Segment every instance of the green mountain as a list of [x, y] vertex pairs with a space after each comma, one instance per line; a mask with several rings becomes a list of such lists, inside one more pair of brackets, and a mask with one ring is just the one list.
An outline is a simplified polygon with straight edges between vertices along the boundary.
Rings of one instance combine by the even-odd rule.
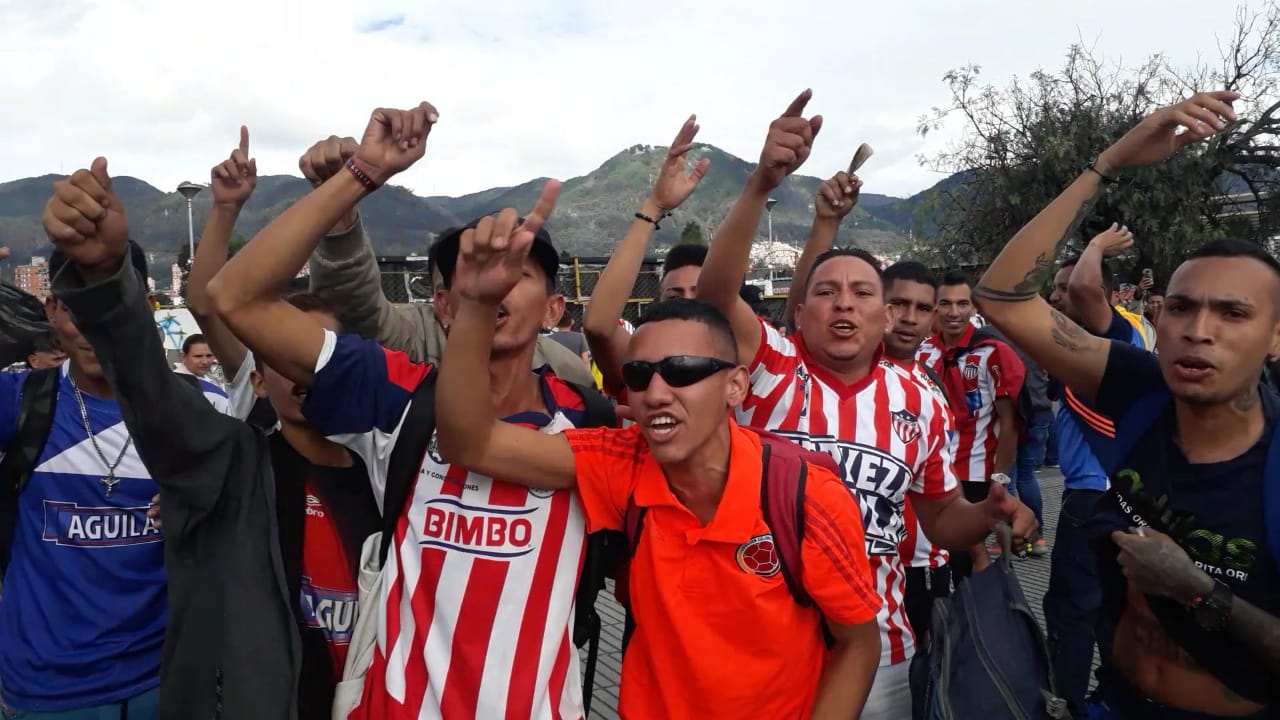
[[[566, 180], [557, 210], [548, 227], [561, 250], [579, 256], [607, 256], [625, 231], [639, 202], [647, 195], [667, 148], [638, 144], [619, 153], [587, 175]], [[387, 187], [363, 202], [362, 213], [379, 255], [404, 255], [424, 252], [432, 234], [508, 206], [527, 211], [533, 204], [545, 180], [536, 179], [514, 187], [495, 188], [459, 197], [419, 197], [400, 187]], [[137, 178], [115, 177], [115, 186], [128, 211], [133, 238], [150, 251], [156, 271], [168, 266], [187, 242], [186, 202], [177, 192], [165, 193]], [[697, 222], [709, 239], [741, 189], [754, 165], [710, 145], [697, 145], [690, 156], [711, 158], [711, 165], [698, 191], [664, 223], [656, 238], [659, 246], [676, 243], [686, 223]], [[40, 216], [57, 174], [0, 183], [0, 245], [11, 247], [13, 262], [27, 262], [31, 256], [48, 254], [48, 242], [40, 228]], [[863, 192], [858, 208], [845, 222], [841, 239], [886, 255], [900, 250], [912, 225], [913, 214], [923, 193], [907, 200]], [[820, 179], [798, 175], [790, 177], [774, 194], [773, 233], [778, 240], [793, 244], [804, 243], [812, 214], [812, 201]], [[303, 179], [289, 176], [263, 176], [241, 216], [235, 233], [249, 238], [311, 188]], [[203, 192], [193, 201], [197, 236], [211, 204], [211, 195]], [[767, 221], [761, 220], [760, 237], [765, 238]]]

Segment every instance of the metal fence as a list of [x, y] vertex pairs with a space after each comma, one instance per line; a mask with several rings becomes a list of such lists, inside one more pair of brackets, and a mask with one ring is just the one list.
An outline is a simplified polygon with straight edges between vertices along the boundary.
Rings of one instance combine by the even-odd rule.
[[[392, 303], [430, 302], [432, 298], [432, 285], [425, 258], [411, 257], [378, 257], [383, 292]], [[565, 297], [567, 313], [580, 323], [586, 304], [589, 300], [609, 258], [605, 257], [582, 257], [578, 258], [563, 258], [557, 281], [558, 291]], [[651, 258], [644, 261], [635, 282], [623, 315], [629, 322], [636, 322], [647, 305], [655, 301], [659, 294], [661, 262]], [[785, 295], [765, 296], [764, 308], [775, 321], [781, 316], [785, 303]]]

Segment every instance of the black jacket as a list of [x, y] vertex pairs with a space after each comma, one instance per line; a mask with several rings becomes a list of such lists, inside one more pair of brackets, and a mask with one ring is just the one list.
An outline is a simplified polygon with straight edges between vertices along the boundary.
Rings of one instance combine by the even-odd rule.
[[169, 613], [161, 673], [159, 716], [164, 720], [295, 720], [295, 696], [301, 662], [301, 648], [277, 527], [277, 497], [267, 437], [249, 425], [215, 411], [201, 393], [175, 375], [168, 365], [141, 282], [126, 262], [115, 276], [87, 288], [72, 266], [58, 275], [54, 292], [71, 309], [81, 333], [90, 341], [117, 396], [123, 418], [141, 457], [159, 486], [168, 577]]

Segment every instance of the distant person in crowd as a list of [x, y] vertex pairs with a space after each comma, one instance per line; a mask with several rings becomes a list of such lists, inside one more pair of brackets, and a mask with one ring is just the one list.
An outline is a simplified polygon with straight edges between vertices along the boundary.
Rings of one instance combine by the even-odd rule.
[[[623, 318], [623, 311], [631, 298], [649, 245], [660, 224], [691, 195], [703, 178], [710, 163], [709, 158], [701, 158], [689, 169], [687, 158], [699, 128], [695, 116], [690, 116], [681, 127], [671, 144], [648, 197], [640, 203], [626, 233], [618, 243], [597, 281], [583, 316], [583, 328], [604, 391], [615, 398], [625, 393], [621, 375], [621, 359], [625, 356], [633, 328]], [[664, 259], [658, 294], [659, 300], [694, 296], [707, 249], [704, 245], [682, 244], [671, 248]]]
[[[729, 317], [741, 360], [748, 364], [750, 385], [737, 416], [741, 424], [775, 431], [814, 451], [829, 453], [841, 468], [841, 479], [860, 504], [869, 559], [881, 598], [881, 663], [862, 720], [900, 720], [911, 715], [909, 667], [916, 643], [903, 607], [901, 579], [904, 575], [899, 548], [905, 532], [904, 501], [909, 496], [929, 538], [944, 548], [966, 548], [980, 543], [997, 520], [1011, 520], [1016, 535], [1027, 538], [1035, 521], [1029, 510], [1001, 488], [977, 505], [964, 500], [957, 487], [947, 437], [946, 410], [930, 389], [909, 373], [882, 361], [882, 342], [891, 322], [892, 309], [886, 304], [879, 260], [862, 250], [833, 248], [841, 210], [855, 202], [859, 183], [842, 172], [818, 188], [825, 200], [815, 206], [815, 222], [803, 256], [813, 256], [809, 270], [798, 273], [801, 284], [793, 283], [796, 333], [784, 338], [754, 313], [739, 294], [768, 198], [808, 157], [822, 118], [802, 116], [811, 94], [807, 91], [795, 99], [784, 114], [770, 124], [758, 165], [716, 233], [699, 279], [698, 293]], [[873, 462], [879, 469], [870, 480], [866, 473]]]
[[180, 364], [174, 369], [178, 372], [204, 379], [208, 376], [216, 359], [204, 335], [200, 333], [196, 333], [185, 338], [182, 344]]
[[1280, 412], [1280, 396], [1259, 381], [1266, 360], [1280, 353], [1280, 263], [1257, 243], [1225, 240], [1207, 242], [1180, 265], [1169, 279], [1165, 307], [1159, 319], [1159, 356], [1125, 342], [1095, 337], [1036, 295], [1041, 262], [1072, 236], [1107, 183], [1133, 168], [1155, 164], [1180, 149], [1217, 134], [1238, 118], [1231, 105], [1239, 92], [1204, 92], [1151, 114], [1106, 149], [1061, 194], [1013, 237], [984, 276], [978, 292], [989, 319], [1078, 396], [1092, 398], [1112, 426], [1086, 429], [1086, 439], [1110, 476], [1110, 486], [1089, 511], [1085, 531], [1096, 548], [1102, 599], [1098, 635], [1100, 662], [1097, 693], [1088, 717], [1104, 719], [1274, 717], [1280, 704], [1280, 573], [1271, 540], [1277, 500], [1269, 488], [1276, 472], [1267, 461]]
[[[1086, 530], [1094, 509], [1108, 485], [1107, 473], [1086, 440], [1086, 432], [1114, 432], [1114, 422], [1093, 401], [1055, 382], [1060, 407], [1054, 424], [1058, 450], [1057, 459], [1065, 481], [1051, 562], [1049, 586], [1043, 601], [1050, 651], [1060, 695], [1068, 701], [1073, 717], [1082, 720], [1087, 716], [1086, 698], [1093, 661], [1102, 592], [1097, 573], [1097, 561]], [[1093, 335], [1145, 348], [1144, 336], [1108, 299], [1111, 274], [1106, 262], [1107, 256], [1121, 252], [1131, 243], [1131, 236], [1117, 225], [1095, 236], [1080, 256], [1066, 258], [1055, 273], [1048, 302], [1055, 309]]]
[[[929, 269], [919, 262], [901, 261], [884, 269], [885, 302], [893, 309], [894, 324], [884, 338], [884, 359], [915, 375], [917, 380], [931, 389], [938, 400], [947, 408], [947, 401], [941, 377], [918, 361], [919, 348], [928, 336], [937, 312], [937, 279]], [[917, 638], [922, 638], [928, 633], [934, 600], [951, 595], [952, 583], [949, 551], [930, 542], [920, 523], [909, 496], [904, 505], [904, 534], [898, 550], [906, 569], [904, 601], [907, 617]], [[955, 440], [954, 423], [948, 406], [946, 421], [948, 440], [954, 450]]]
[[[743, 557], [770, 530], [761, 511], [762, 446], [758, 436], [735, 425], [730, 416], [749, 386], [726, 318], [704, 302], [679, 298], [651, 305], [632, 337], [621, 367], [636, 423], [628, 429], [568, 429], [554, 435], [502, 421], [483, 401], [490, 396], [490, 380], [482, 362], [493, 353], [493, 327], [520, 276], [519, 268], [554, 203], [559, 183], [551, 181], [534, 211], [521, 225], [514, 210], [502, 211], [496, 222], [465, 233], [454, 286], [459, 298], [458, 313], [441, 369], [438, 434], [442, 456], [474, 470], [546, 491], [577, 488], [589, 530], [626, 530], [629, 502], [644, 508], [646, 530], [639, 539], [628, 574], [636, 629], [623, 660], [618, 710], [623, 717], [683, 719], [725, 717], [846, 719], [860, 717], [879, 659], [875, 614], [879, 605], [865, 554], [857, 508], [840, 482], [828, 471], [810, 465], [805, 482], [802, 583], [813, 604], [802, 608], [778, 574], [776, 557], [761, 567]], [[835, 642], [824, 648], [823, 623]]]
[[566, 311], [557, 323], [556, 328], [550, 338], [581, 357], [585, 365], [590, 366], [592, 361], [590, 351], [586, 339], [582, 333], [573, 330], [574, 321], [572, 316]]
[[54, 367], [62, 364], [67, 358], [67, 354], [61, 348], [58, 336], [54, 329], [36, 337], [31, 351], [26, 358], [26, 364], [29, 369], [34, 370]]
[[1164, 302], [1164, 296], [1162, 292], [1157, 290], [1148, 295], [1144, 310], [1144, 314], [1154, 325], [1158, 326], [1160, 317], [1163, 310]]
[[[1019, 420], [1017, 407], [1025, 376], [1025, 369], [1016, 354], [1005, 342], [992, 338], [975, 338], [976, 328], [971, 321], [975, 312], [969, 280], [963, 272], [953, 271], [943, 276], [938, 291], [939, 334], [926, 340], [919, 350], [920, 360], [940, 377], [953, 415], [957, 439], [954, 458], [955, 472], [966, 498], [973, 503], [984, 501], [993, 483], [1008, 487], [1016, 470]], [[989, 562], [988, 552], [982, 543], [976, 543], [967, 554], [952, 557], [952, 572], [957, 581], [985, 568]], [[1030, 543], [1033, 537], [1023, 537]]]
[[[406, 353], [415, 362], [438, 363], [448, 329], [440, 318], [440, 297], [445, 294], [438, 268], [430, 268], [435, 302], [395, 306], [386, 297], [371, 240], [367, 236], [357, 210], [353, 205], [348, 214], [337, 220], [327, 232], [311, 257], [309, 267], [310, 289], [338, 311], [340, 324], [349, 332], [375, 340], [390, 349]], [[360, 148], [354, 139], [331, 136], [314, 144], [301, 158], [299, 166], [304, 177], [316, 187], [344, 169], [344, 165]], [[531, 362], [534, 369], [550, 365], [558, 377], [580, 386], [591, 386], [596, 382], [578, 356], [547, 336], [539, 335]]]

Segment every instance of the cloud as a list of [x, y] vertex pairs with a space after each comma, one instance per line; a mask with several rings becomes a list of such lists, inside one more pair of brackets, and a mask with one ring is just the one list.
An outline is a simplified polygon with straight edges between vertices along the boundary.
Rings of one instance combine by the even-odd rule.
[[0, 30], [1, 96], [0, 130], [8, 142], [0, 163], [0, 180], [75, 169], [107, 154], [115, 172], [138, 176], [166, 190], [185, 179], [200, 179], [235, 146], [239, 124], [248, 124], [261, 173], [296, 173], [297, 157], [312, 143], [331, 134], [359, 136], [372, 108], [432, 101], [442, 113], [425, 159], [399, 180], [421, 194], [459, 194], [542, 176], [570, 177], [586, 173], [620, 150], [636, 143], [667, 144], [689, 112], [698, 113], [704, 140], [748, 159], [756, 157], [768, 123], [802, 88], [815, 88], [811, 109], [827, 121], [804, 172], [824, 176], [844, 166], [859, 142], [870, 142], [878, 151], [863, 173], [869, 191], [903, 195], [925, 188], [939, 178], [916, 158], [946, 145], [947, 131], [922, 139], [914, 132], [919, 116], [948, 99], [941, 77], [946, 70], [972, 62], [994, 83], [1060, 64], [1068, 46], [1084, 36], [1110, 57], [1133, 62], [1158, 51], [1183, 64], [1216, 54], [1216, 37], [1229, 34], [1232, 17], [1226, 6], [1208, 15], [1192, 0], [1165, 0], [1156, 15], [1148, 5], [1099, 0], [1030, 4], [1008, 0], [979, 3], [780, 3], [773, 0], [619, 3], [505, 0], [372, 0], [367, 2], [243, 0], [203, 3], [10, 0]]

